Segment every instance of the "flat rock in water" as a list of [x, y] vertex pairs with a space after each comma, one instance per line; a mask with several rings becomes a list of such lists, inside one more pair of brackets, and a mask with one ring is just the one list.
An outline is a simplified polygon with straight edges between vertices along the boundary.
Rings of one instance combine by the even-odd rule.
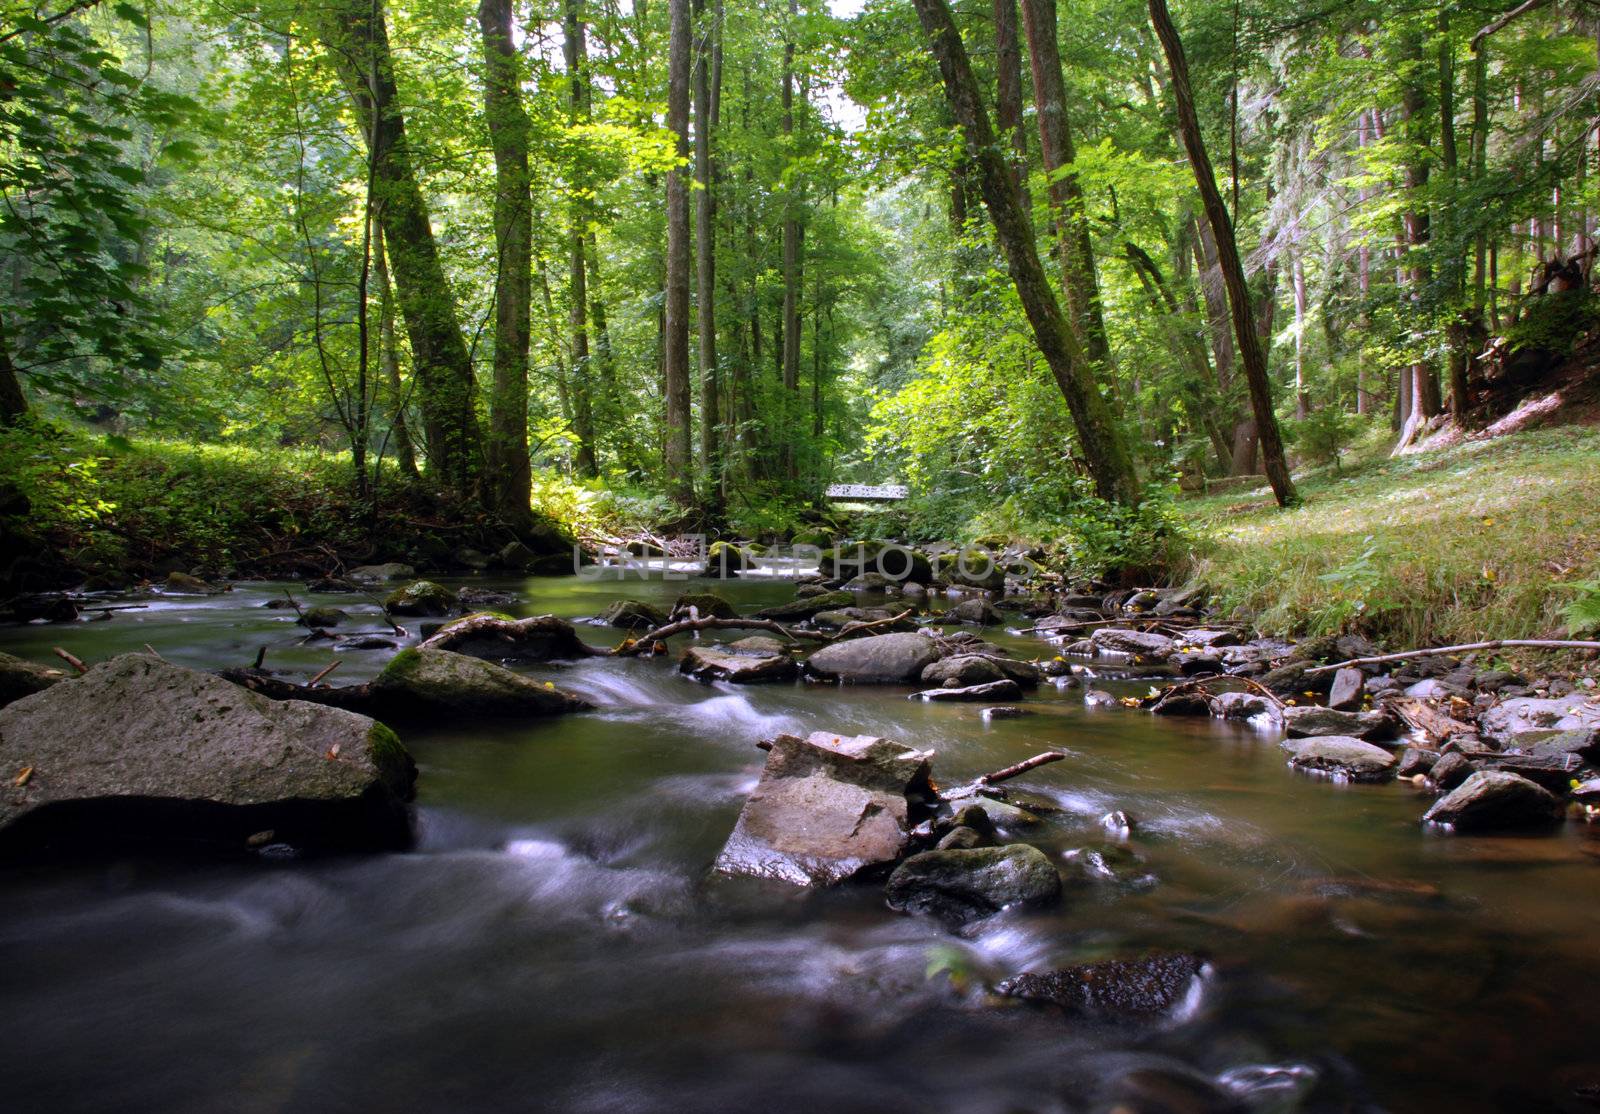
[[347, 578], [352, 581], [367, 583], [383, 582], [397, 580], [408, 580], [416, 576], [416, 570], [410, 565], [398, 562], [389, 562], [380, 564], [361, 566], [350, 570], [347, 574]]
[[755, 613], [757, 617], [786, 622], [806, 620], [820, 613], [854, 607], [856, 601], [852, 593], [844, 591], [833, 591], [797, 599], [789, 603], [766, 608]]
[[992, 915], [1011, 905], [1039, 906], [1060, 898], [1061, 878], [1047, 856], [1032, 845], [1016, 844], [1003, 847], [927, 851], [909, 858], [891, 874], [885, 889], [888, 906], [900, 912], [931, 914], [951, 924], [962, 924]]
[[32, 851], [44, 847], [120, 851], [132, 844], [219, 844], [243, 850], [250, 836], [271, 828], [277, 841], [309, 849], [374, 849], [406, 846], [411, 836], [405, 803], [412, 795], [416, 767], [391, 730], [364, 715], [298, 701], [272, 701], [214, 676], [183, 668], [146, 654], [125, 654], [0, 710], [0, 852]]
[[1002, 618], [996, 609], [986, 599], [972, 599], [958, 603], [944, 612], [942, 617], [944, 621], [972, 624], [982, 626], [998, 625], [1002, 622]]
[[904, 851], [909, 833], [910, 806], [932, 797], [927, 754], [881, 738], [815, 732], [805, 739], [783, 734], [774, 741], [757, 787], [746, 802], [732, 834], [718, 856], [714, 868], [720, 874], [774, 879], [802, 886], [835, 884], [867, 869], [893, 863]]
[[1291, 764], [1297, 768], [1332, 775], [1354, 781], [1383, 781], [1393, 777], [1397, 761], [1395, 756], [1382, 748], [1353, 737], [1326, 736], [1314, 738], [1294, 746]]
[[0, 653], [0, 707], [45, 689], [67, 677], [64, 672], [4, 653]]
[[892, 633], [834, 643], [814, 652], [805, 664], [809, 673], [819, 677], [851, 683], [912, 683], [918, 680], [926, 668], [941, 657], [941, 652], [932, 639], [920, 633]]
[[729, 601], [717, 594], [708, 592], [683, 594], [677, 598], [667, 619], [672, 622], [690, 618], [692, 609], [696, 618], [736, 618], [738, 613]]
[[1554, 698], [1519, 697], [1506, 700], [1482, 713], [1479, 718], [1479, 726], [1484, 735], [1498, 742], [1508, 742], [1519, 733], [1536, 730], [1567, 731], [1600, 726], [1600, 704], [1574, 694], [1566, 697]]
[[553, 683], [536, 681], [480, 658], [425, 646], [406, 650], [395, 656], [369, 687], [380, 709], [393, 708], [397, 714], [417, 716], [487, 716], [498, 717], [543, 716], [592, 708], [590, 702], [557, 688]]
[[1497, 771], [1481, 771], [1471, 775], [1455, 789], [1435, 802], [1424, 816], [1424, 822], [1451, 825], [1457, 832], [1506, 830], [1553, 826], [1561, 820], [1564, 809], [1559, 799], [1530, 780], [1513, 773]]
[[493, 661], [541, 662], [585, 657], [584, 647], [571, 624], [553, 615], [534, 616], [522, 619], [512, 619], [487, 613], [466, 616], [447, 624], [423, 641], [419, 648], [444, 650]]
[[1266, 697], [1258, 693], [1246, 691], [1222, 692], [1210, 699], [1209, 708], [1212, 715], [1219, 718], [1232, 719], [1248, 719], [1261, 714], [1279, 715], [1276, 705]]
[[458, 600], [452, 591], [434, 582], [424, 580], [411, 583], [394, 591], [385, 601], [385, 610], [393, 614], [407, 616], [440, 617], [455, 613], [458, 609]]
[[523, 602], [520, 596], [507, 592], [470, 586], [459, 589], [457, 593], [458, 602], [463, 609], [474, 612], [519, 606]]
[[1313, 705], [1285, 707], [1281, 712], [1286, 732], [1290, 738], [1338, 737], [1353, 737], [1368, 740], [1390, 737], [1394, 734], [1392, 722], [1383, 714], [1344, 711]]
[[1045, 973], [1019, 975], [999, 983], [995, 991], [1004, 996], [1050, 1004], [1071, 1013], [1137, 1019], [1161, 1014], [1184, 1002], [1205, 965], [1201, 957], [1186, 953], [1160, 953], [1133, 959], [1104, 961], [1059, 969]]
[[727, 644], [707, 644], [691, 646], [685, 650], [679, 665], [679, 672], [701, 681], [727, 681], [735, 683], [753, 683], [791, 679], [799, 673], [799, 667], [777, 640], [763, 637], [751, 637]]
[[924, 684], [961, 687], [984, 684], [1005, 679], [1007, 675], [996, 662], [986, 656], [971, 654], [957, 654], [929, 664], [921, 673], [920, 679]]
[[1240, 644], [1238, 636], [1232, 630], [1193, 629], [1183, 632], [1179, 640], [1184, 645], [1205, 648], [1220, 649]]
[[912, 694], [910, 698], [939, 702], [979, 702], [991, 700], [1015, 700], [1022, 697], [1021, 687], [1008, 678], [996, 681], [964, 687], [939, 687]]
[[1097, 650], [1129, 654], [1151, 660], [1164, 660], [1174, 652], [1174, 643], [1172, 639], [1160, 634], [1108, 627], [1097, 629], [1089, 638]]
[[652, 604], [637, 600], [623, 599], [611, 603], [594, 621], [599, 624], [626, 630], [652, 630], [667, 624], [667, 614]]

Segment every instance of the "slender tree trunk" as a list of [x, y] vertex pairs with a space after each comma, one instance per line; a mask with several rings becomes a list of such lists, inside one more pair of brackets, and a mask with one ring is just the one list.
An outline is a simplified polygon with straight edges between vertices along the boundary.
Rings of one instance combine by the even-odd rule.
[[[1406, 164], [1404, 174], [1408, 201], [1401, 217], [1407, 257], [1406, 280], [1414, 318], [1420, 322], [1424, 291], [1430, 281], [1430, 272], [1422, 254], [1430, 238], [1430, 218], [1424, 198], [1429, 176], [1429, 165], [1422, 153], [1428, 140], [1426, 125], [1426, 92], [1420, 80], [1413, 76], [1404, 86], [1401, 105], [1407, 136], [1417, 152]], [[1433, 369], [1425, 357], [1418, 356], [1409, 367], [1411, 406], [1404, 420], [1395, 452], [1401, 452], [1416, 439], [1423, 423], [1438, 412], [1438, 388]], [[1421, 40], [1413, 34], [1405, 37], [1402, 47], [1403, 57], [1408, 61], [1421, 62]]]
[[[802, 222], [803, 185], [792, 179], [786, 186], [782, 235], [783, 308], [782, 313], [782, 381], [785, 403], [781, 460], [784, 475], [791, 480], [797, 475], [793, 441], [798, 402], [801, 342], [800, 309], [804, 226]], [[785, 32], [782, 84], [782, 129], [789, 159], [794, 160], [793, 138], [795, 130], [794, 110], [796, 77], [794, 70], [794, 37], [798, 32], [798, 0], [789, 0], [790, 22]]]
[[1254, 328], [1250, 299], [1232, 225], [1205, 148], [1195, 108], [1184, 49], [1164, 0], [1148, 0], [1151, 19], [1168, 60], [1180, 131], [1216, 241], [1219, 260], [1232, 311], [1237, 349], [1250, 391], [1256, 430], [1262, 452], [1264, 468], [1280, 507], [1299, 502], [1286, 462], [1274, 408], [1265, 352]]
[[1024, 211], [1031, 214], [1031, 203], [1028, 192], [1028, 158], [1026, 132], [1023, 116], [1023, 98], [1017, 0], [993, 0], [997, 92], [996, 97], [996, 123], [1001, 134], [1011, 145], [1013, 171], [1017, 179]]
[[481, 468], [483, 448], [476, 411], [476, 393], [470, 356], [457, 321], [455, 304], [432, 233], [428, 209], [414, 171], [398, 98], [386, 25], [381, 7], [362, 0], [340, 0], [310, 7], [337, 74], [351, 97], [364, 140], [371, 145], [376, 189], [399, 306], [410, 339], [431, 473], [462, 494], [474, 489]]
[[723, 488], [721, 449], [722, 424], [717, 346], [717, 296], [715, 264], [717, 197], [717, 174], [713, 146], [720, 119], [723, 0], [717, 0], [711, 18], [707, 23], [704, 0], [694, 0], [694, 13], [702, 28], [695, 72], [695, 175], [701, 186], [697, 196], [696, 233], [697, 271], [697, 332], [701, 385], [701, 454], [707, 481], [707, 498], [711, 509], [720, 510]]
[[530, 494], [531, 484], [527, 423], [528, 369], [531, 323], [532, 224], [529, 167], [529, 121], [522, 104], [518, 59], [512, 39], [512, 0], [480, 0], [479, 17], [486, 62], [484, 86], [485, 110], [496, 169], [494, 220], [498, 260], [495, 299], [496, 328], [485, 489], [490, 507], [515, 528], [531, 524]]
[[912, 0], [942, 76], [950, 106], [963, 130], [966, 147], [1008, 265], [1008, 269], [1041, 351], [1069, 407], [1097, 494], [1105, 500], [1134, 506], [1139, 500], [1139, 485], [1130, 452], [1108, 404], [1101, 395], [1085, 353], [1062, 314], [1038, 256], [1030, 225], [1021, 209], [1016, 183], [997, 143], [966, 52], [945, 0]]
[[1067, 110], [1066, 93], [1059, 50], [1055, 0], [1022, 0], [1022, 15], [1026, 27], [1043, 165], [1050, 184], [1048, 193], [1054, 215], [1069, 322], [1097, 375], [1108, 375], [1112, 369], [1111, 351], [1105, 325], [1082, 186], [1075, 174], [1060, 174], [1062, 168], [1072, 164], [1076, 157]]
[[0, 425], [13, 425], [27, 415], [29, 408], [28, 401], [19, 381], [11, 353], [9, 338], [3, 317], [0, 317]]
[[[572, 199], [568, 250], [569, 281], [568, 318], [574, 421], [574, 431], [577, 441], [576, 465], [580, 475], [593, 478], [599, 474], [594, 413], [593, 367], [589, 343], [589, 297], [587, 279], [587, 245], [590, 207], [579, 188]], [[568, 117], [572, 124], [587, 123], [590, 113], [590, 96], [583, 0], [563, 0], [563, 38], [568, 87]]]
[[406, 413], [408, 401], [401, 382], [400, 357], [396, 328], [394, 305], [381, 220], [376, 220], [372, 247], [374, 274], [379, 294], [379, 335], [380, 367], [392, 414], [390, 435], [398, 468], [406, 477], [415, 479], [418, 475], [415, 448], [410, 435]]
[[667, 125], [679, 160], [667, 176], [667, 246], [663, 334], [663, 356], [666, 436], [664, 463], [669, 483], [676, 497], [687, 504], [693, 500], [693, 476], [689, 350], [690, 235], [686, 175], [683, 163], [688, 157], [690, 62], [691, 41], [689, 0], [669, 0], [669, 41]]
[[1303, 420], [1310, 414], [1310, 401], [1305, 376], [1305, 334], [1307, 310], [1307, 288], [1303, 261], [1298, 243], [1294, 250], [1292, 273], [1295, 316], [1294, 357], [1296, 418]]

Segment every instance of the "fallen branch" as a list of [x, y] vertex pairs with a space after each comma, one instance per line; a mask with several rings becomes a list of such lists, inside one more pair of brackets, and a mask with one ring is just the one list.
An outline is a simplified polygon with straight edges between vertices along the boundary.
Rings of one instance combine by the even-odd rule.
[[1279, 711], [1288, 706], [1283, 700], [1269, 689], [1250, 678], [1228, 674], [1221, 674], [1182, 681], [1169, 687], [1161, 692], [1158, 703], [1178, 694], [1193, 690], [1209, 692], [1206, 685], [1223, 681], [1237, 682], [1271, 702]]
[[1571, 649], [1600, 651], [1600, 641], [1523, 639], [1504, 639], [1432, 648], [1422, 648], [1396, 653], [1357, 658], [1306, 670], [1306, 676], [1335, 671], [1342, 668], [1389, 663], [1423, 657], [1509, 648]]
[[308, 688], [314, 687], [326, 677], [339, 667], [342, 663], [342, 659], [335, 659], [330, 664], [313, 676], [307, 684]]
[[613, 656], [632, 656], [641, 653], [659, 641], [664, 641], [677, 634], [708, 629], [751, 629], [771, 631], [794, 641], [805, 640], [820, 642], [833, 641], [832, 636], [817, 632], [792, 630], [770, 619], [704, 617], [673, 622], [649, 632], [634, 640], [626, 641], [609, 652]]
[[894, 624], [906, 619], [914, 614], [913, 609], [907, 609], [899, 614], [876, 620], [853, 620], [842, 627], [833, 635], [831, 640], [836, 641], [880, 627]]
[[1012, 779], [1037, 768], [1067, 758], [1067, 754], [1060, 751], [1046, 751], [1002, 769], [983, 775], [977, 779], [976, 784], [987, 785]]
[[60, 646], [51, 648], [55, 654], [74, 668], [80, 674], [88, 672], [88, 666], [80, 659]]

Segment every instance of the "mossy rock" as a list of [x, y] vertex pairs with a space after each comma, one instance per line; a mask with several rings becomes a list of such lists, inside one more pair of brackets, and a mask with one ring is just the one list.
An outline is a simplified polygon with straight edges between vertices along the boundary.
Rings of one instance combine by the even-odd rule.
[[601, 624], [625, 630], [649, 630], [665, 625], [668, 620], [666, 614], [654, 605], [639, 600], [623, 599], [612, 602], [596, 619]]
[[688, 618], [690, 609], [694, 608], [700, 618], [736, 618], [738, 613], [732, 604], [722, 597], [714, 593], [686, 593], [677, 599], [669, 616], [669, 622]]
[[927, 555], [910, 547], [882, 541], [868, 541], [859, 543], [837, 546], [824, 552], [819, 561], [819, 571], [825, 576], [850, 578], [865, 572], [877, 572], [895, 581], [910, 580], [925, 584], [933, 579], [933, 567]]
[[834, 540], [832, 532], [824, 529], [807, 529], [795, 533], [790, 542], [791, 546], [811, 546], [820, 549], [825, 549], [831, 546]]
[[707, 561], [706, 576], [716, 578], [736, 577], [751, 568], [756, 555], [747, 548], [727, 541], [718, 541], [712, 543], [707, 550], [706, 557]]
[[445, 650], [426, 648], [410, 648], [397, 655], [371, 684], [372, 695], [401, 715], [444, 717], [471, 715], [500, 717], [541, 716], [590, 708], [590, 703], [556, 687], [553, 683], [537, 681], [485, 660]]
[[318, 606], [305, 609], [301, 615], [299, 621], [301, 625], [314, 629], [323, 629], [336, 627], [350, 618], [347, 612], [337, 608], [325, 606]]
[[782, 621], [796, 621], [808, 619], [822, 612], [851, 608], [855, 605], [855, 598], [851, 593], [843, 591], [833, 591], [798, 599], [792, 602], [763, 609], [756, 613], [757, 617]]
[[420, 580], [406, 585], [392, 593], [385, 601], [385, 610], [395, 615], [442, 617], [453, 614], [458, 608], [458, 601], [454, 592], [432, 581]]

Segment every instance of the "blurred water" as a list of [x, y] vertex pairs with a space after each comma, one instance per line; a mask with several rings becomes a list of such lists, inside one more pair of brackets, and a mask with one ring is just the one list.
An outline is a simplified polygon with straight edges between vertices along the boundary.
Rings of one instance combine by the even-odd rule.
[[[1584, 1109], [1574, 1089], [1600, 1079], [1588, 1006], [1600, 989], [1600, 867], [1587, 829], [1527, 839], [1449, 838], [1418, 829], [1423, 803], [1408, 786], [1340, 786], [1291, 774], [1273, 742], [1239, 725], [1158, 719], [1122, 708], [1085, 708], [1082, 689], [1041, 688], [1024, 719], [985, 721], [973, 707], [907, 701], [905, 689], [696, 685], [663, 660], [599, 659], [527, 669], [595, 699], [597, 712], [530, 724], [464, 723], [405, 735], [419, 763], [419, 849], [403, 856], [231, 864], [136, 860], [0, 874], [0, 1069], [7, 1110], [268, 1111], [400, 1110], [725, 1111], [1061, 1111], [1159, 1108], [1128, 1099], [1130, 1087], [1192, 1096], [1170, 1109], [1207, 1109], [1196, 1087], [1252, 1110]], [[939, 782], [953, 784], [1051, 747], [1070, 754], [1018, 783], [1051, 812], [1027, 836], [1068, 868], [1072, 850], [1116, 848], [1137, 857], [1134, 882], [1077, 886], [1055, 911], [1005, 914], [959, 937], [930, 921], [894, 915], [866, 884], [818, 894], [705, 875], [761, 768], [760, 738], [811, 729], [881, 734], [934, 751]], [[264, 602], [284, 586], [252, 584], [226, 596], [167, 600], [102, 623], [0, 631], [0, 648], [46, 661], [54, 644], [92, 660], [149, 643], [171, 660], [202, 667], [248, 663], [267, 644], [269, 665], [308, 676], [334, 657]], [[1192, 999], [1166, 1019], [1130, 1028], [990, 1003], [982, 984], [1022, 972], [1152, 950], [1198, 950], [1210, 964]], [[665, 603], [698, 582], [594, 584], [567, 578], [494, 583], [526, 599], [519, 613], [595, 614], [619, 594]], [[753, 580], [716, 586], [744, 609], [790, 598], [785, 584]], [[392, 651], [347, 651], [337, 679], [370, 677]], [[1113, 808], [1136, 818], [1131, 836], [1118, 842], [1099, 822]], [[366, 618], [377, 608], [362, 597], [317, 597]], [[619, 632], [583, 627], [586, 640], [612, 642]], [[996, 633], [1031, 656], [1044, 644]], [[1120, 695], [1146, 683], [1098, 679]]]

